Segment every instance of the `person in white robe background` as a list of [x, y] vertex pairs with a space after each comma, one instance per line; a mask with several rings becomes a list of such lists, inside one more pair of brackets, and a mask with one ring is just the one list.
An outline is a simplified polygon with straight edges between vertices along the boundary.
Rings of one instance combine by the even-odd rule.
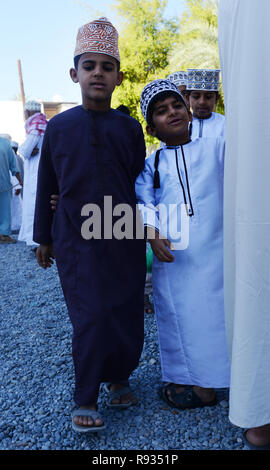
[[[168, 80], [157, 80], [145, 86], [141, 98], [141, 109], [147, 123], [147, 132], [167, 144], [148, 157], [143, 171], [136, 180], [136, 193], [139, 206], [142, 211], [150, 242], [154, 253], [153, 266], [153, 281], [154, 303], [158, 329], [162, 375], [162, 380], [168, 383], [161, 388], [160, 393], [165, 402], [174, 407], [184, 409], [213, 405], [217, 404], [217, 395], [215, 389], [229, 387], [230, 371], [225, 332], [223, 285], [223, 163], [225, 148], [224, 138], [197, 138], [191, 141], [189, 135], [189, 123], [192, 117], [188, 107], [177, 86]], [[174, 226], [179, 231], [179, 213], [182, 204], [185, 209], [188, 204], [188, 214], [180, 225], [182, 247], [170, 252], [171, 244], [179, 246], [178, 241], [172, 238]], [[168, 208], [175, 203], [178, 208], [168, 216], [154, 210], [160, 204]], [[189, 243], [185, 246], [185, 224], [189, 223]], [[160, 240], [159, 233], [166, 239]]]
[[3, 133], [0, 137], [0, 244], [12, 243], [16, 243], [16, 239], [11, 237], [11, 210], [12, 190], [11, 175], [14, 176], [17, 183], [22, 185], [22, 180], [19, 172], [15, 155], [10, 144], [10, 136]]
[[25, 114], [26, 120], [25, 124], [26, 134], [26, 138], [22, 145], [18, 148], [19, 154], [24, 158], [24, 178], [22, 222], [18, 238], [19, 241], [23, 241], [34, 250], [38, 245], [33, 240], [33, 228], [35, 205], [37, 182], [38, 169], [41, 149], [44, 135], [47, 124], [46, 116], [41, 111], [41, 104], [35, 101], [28, 101], [25, 106]]
[[[23, 188], [18, 182], [15, 177], [11, 174], [11, 183], [13, 187], [12, 192], [13, 192], [12, 196], [11, 205], [11, 228], [12, 232], [19, 232], [21, 226], [22, 218], [22, 194]], [[23, 165], [23, 161], [21, 157], [17, 153], [18, 147], [18, 143], [14, 141], [11, 141], [11, 146], [16, 156], [17, 164], [21, 177], [23, 182], [23, 172], [24, 174]]]
[[220, 88], [219, 78], [220, 70], [204, 69], [187, 69], [187, 82], [186, 93], [189, 98], [189, 103], [193, 114], [193, 118], [191, 128], [191, 138], [194, 139], [198, 137], [216, 137], [220, 136], [225, 137], [225, 117], [221, 114], [214, 111], [219, 99], [219, 86]]
[[[190, 109], [189, 95], [187, 91], [188, 75], [186, 71], [177, 71], [167, 76], [166, 80], [167, 79], [174, 83], [184, 97], [187, 105]], [[192, 125], [190, 128], [190, 134], [192, 130]], [[163, 147], [164, 143], [162, 143]]]
[[[22, 182], [24, 179], [24, 161], [23, 159], [18, 153], [19, 144], [15, 141], [11, 141], [11, 146], [16, 156], [17, 161], [17, 165], [21, 176]], [[21, 197], [23, 197], [23, 187], [21, 190]]]
[[226, 141], [224, 207], [224, 262], [225, 304], [227, 331], [231, 364], [231, 381], [229, 418], [232, 423], [242, 428], [246, 428], [243, 435], [249, 449], [270, 449], [270, 255], [270, 213], [269, 209], [270, 195], [269, 177], [270, 173], [270, 58], [267, 47], [270, 43], [270, 0], [220, 0], [218, 22], [220, 56], [224, 90], [226, 119]]
[[11, 178], [12, 189], [11, 210], [11, 230], [14, 234], [16, 232], [18, 233], [20, 229], [22, 220], [22, 202], [21, 193], [22, 187], [18, 182], [16, 178], [16, 177], [11, 174], [10, 178]]
[[177, 71], [167, 76], [166, 80], [167, 79], [173, 82], [178, 88], [184, 97], [186, 101], [188, 106], [189, 106], [189, 97], [186, 91], [187, 87], [188, 76], [186, 71]]

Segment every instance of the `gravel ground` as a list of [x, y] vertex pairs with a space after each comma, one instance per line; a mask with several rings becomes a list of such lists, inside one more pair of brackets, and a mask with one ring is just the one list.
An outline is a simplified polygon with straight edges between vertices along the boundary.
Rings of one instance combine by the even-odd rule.
[[73, 365], [71, 353], [71, 329], [63, 296], [55, 266], [45, 272], [38, 266], [33, 253], [24, 243], [19, 242], [15, 245], [0, 245], [0, 265], [1, 287], [0, 312], [1, 384], [0, 402], [1, 412], [0, 435], [0, 450], [7, 450], [189, 450], [239, 450], [243, 449], [242, 430], [232, 425], [228, 419], [228, 390], [220, 390], [220, 402], [217, 406], [187, 411], [180, 411], [170, 408], [158, 397], [157, 390], [161, 383], [156, 324], [154, 316], [148, 313], [145, 317], [145, 344], [139, 366], [130, 379], [139, 400], [139, 404], [125, 411], [117, 411], [106, 408], [104, 396], [101, 392], [99, 408], [108, 427], [100, 434], [78, 434], [71, 429], [71, 411], [74, 406], [73, 399]]

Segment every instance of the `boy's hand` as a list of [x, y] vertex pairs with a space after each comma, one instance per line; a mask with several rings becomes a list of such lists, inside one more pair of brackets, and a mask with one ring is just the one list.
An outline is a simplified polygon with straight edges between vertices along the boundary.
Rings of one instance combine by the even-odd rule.
[[58, 204], [59, 196], [60, 195], [51, 195], [51, 199], [50, 201], [51, 205], [51, 209], [54, 210], [56, 210], [57, 204]]
[[52, 244], [50, 245], [39, 245], [36, 251], [36, 258], [39, 265], [44, 269], [49, 268], [54, 263], [53, 259], [55, 259], [54, 253], [53, 250], [53, 246]]
[[157, 259], [162, 262], [166, 262], [170, 263], [174, 261], [174, 257], [167, 248], [172, 249], [172, 247], [171, 242], [160, 234], [154, 229], [150, 227], [147, 227], [147, 237], [151, 245], [152, 250]]

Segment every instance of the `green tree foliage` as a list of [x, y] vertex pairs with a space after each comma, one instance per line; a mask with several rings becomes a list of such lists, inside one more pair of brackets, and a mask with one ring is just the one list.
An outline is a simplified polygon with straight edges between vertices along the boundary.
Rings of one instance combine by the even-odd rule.
[[[119, 32], [119, 43], [121, 59], [121, 69], [124, 73], [124, 80], [121, 86], [114, 91], [112, 106], [116, 107], [121, 104], [128, 106], [132, 116], [140, 121], [145, 129], [145, 123], [140, 110], [140, 97], [143, 87], [152, 80], [166, 77], [169, 61], [169, 54], [177, 38], [177, 33], [179, 26], [179, 22], [165, 19], [164, 12], [167, 4], [167, 0], [116, 0], [115, 6], [123, 23]], [[146, 135], [146, 140], [147, 144], [154, 143], [154, 139]]]
[[[119, 42], [121, 61], [121, 69], [124, 73], [124, 80], [121, 86], [117, 87], [113, 95], [112, 106], [115, 108], [121, 104], [128, 106], [133, 117], [140, 121], [145, 130], [145, 122], [140, 110], [140, 97], [143, 87], [152, 80], [166, 77], [169, 73], [190, 68], [219, 68], [218, 39], [217, 22], [218, 0], [186, 0], [186, 10], [181, 18], [166, 19], [165, 12], [168, 0], [114, 0], [112, 4], [120, 21], [120, 28], [118, 22]], [[159, 142], [145, 133], [146, 142], [149, 150], [151, 145], [155, 145]], [[218, 112], [223, 112], [223, 97], [221, 96]], [[93, 6], [87, 6], [94, 13]], [[100, 13], [95, 10], [96, 18]]]
[[[218, 0], [186, 0], [187, 9], [180, 21], [180, 33], [178, 37], [177, 43], [172, 49], [170, 53], [169, 64], [169, 69], [171, 73], [178, 70], [185, 70], [188, 68], [196, 68], [219, 69], [220, 65], [219, 59], [218, 40], [218, 22], [217, 18], [218, 12]], [[224, 107], [223, 94], [221, 90], [221, 96], [218, 108], [218, 112], [224, 112]]]

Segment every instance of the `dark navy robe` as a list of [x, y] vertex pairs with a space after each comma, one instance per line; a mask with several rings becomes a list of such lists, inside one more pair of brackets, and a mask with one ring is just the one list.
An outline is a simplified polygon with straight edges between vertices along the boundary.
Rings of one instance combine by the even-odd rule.
[[[82, 207], [91, 202], [100, 206], [103, 220], [103, 206], [104, 196], [112, 196], [112, 207], [122, 203], [129, 204], [134, 210], [134, 233], [135, 231], [135, 209], [136, 205], [135, 180], [144, 167], [145, 159], [145, 144], [141, 126], [135, 119], [112, 109], [106, 112], [87, 111], [78, 106], [56, 116], [49, 121], [44, 139], [39, 168], [34, 228], [34, 240], [40, 244], [53, 244], [56, 262], [73, 329], [73, 341], [72, 345], [75, 373], [75, 402], [79, 405], [86, 405], [97, 401], [100, 382], [126, 380], [138, 364], [143, 345], [144, 333], [143, 329], [145, 266], [145, 240], [141, 239], [95, 239], [85, 240], [81, 233], [82, 223], [88, 218], [81, 215]], [[50, 199], [51, 194], [59, 194], [59, 202], [55, 213], [51, 210]], [[112, 217], [113, 223], [121, 217]]]

